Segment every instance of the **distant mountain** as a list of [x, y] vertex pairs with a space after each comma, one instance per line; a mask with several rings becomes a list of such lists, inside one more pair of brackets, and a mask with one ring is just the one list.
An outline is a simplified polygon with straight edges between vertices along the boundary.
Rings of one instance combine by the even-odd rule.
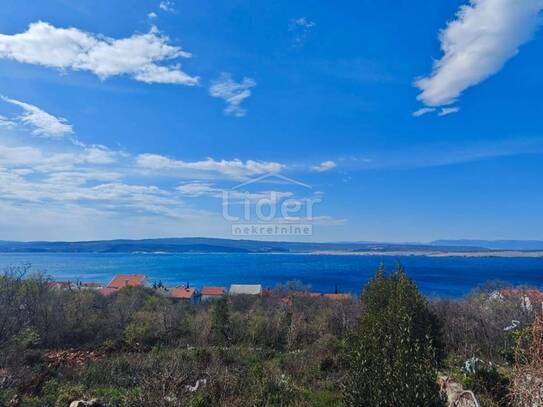
[[437, 240], [428, 244], [414, 243], [345, 242], [329, 243], [293, 242], [220, 239], [216, 238], [162, 238], [160, 239], [125, 240], [113, 240], [70, 242], [50, 242], [42, 241], [28, 242], [0, 241], [0, 252], [18, 252], [57, 253], [61, 252], [72, 253], [127, 253], [142, 252], [155, 253], [159, 252], [170, 253], [294, 253], [303, 253], [319, 251], [372, 252], [419, 251], [462, 252], [469, 252], [499, 250], [543, 250], [543, 241], [501, 240], [497, 241], [477, 240]]
[[543, 250], [543, 241], [531, 240], [498, 240], [494, 241], [484, 240], [474, 240], [465, 239], [461, 240], [439, 240], [431, 242], [430, 245], [435, 246], [444, 246], [453, 247], [464, 246], [481, 247], [493, 250], [521, 250], [525, 251], [532, 250]]
[[353, 252], [370, 251], [379, 252], [411, 250], [416, 251], [479, 251], [483, 249], [466, 245], [455, 245], [451, 248], [444, 245], [372, 243], [368, 242], [352, 243], [317, 243], [295, 242], [275, 242], [248, 240], [240, 240], [209, 238], [163, 238], [161, 239], [126, 240], [67, 242], [22, 242], [0, 241], [0, 252], [19, 252], [56, 253], [60, 252], [75, 253], [126, 253], [143, 252], [154, 253], [158, 252], [173, 253], [286, 253], [303, 253], [319, 251], [340, 251]]

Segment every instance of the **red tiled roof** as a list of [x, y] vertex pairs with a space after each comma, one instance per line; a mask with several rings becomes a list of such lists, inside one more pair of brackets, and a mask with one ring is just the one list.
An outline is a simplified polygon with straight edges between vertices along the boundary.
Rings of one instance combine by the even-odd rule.
[[171, 298], [180, 299], [191, 299], [195, 292], [195, 288], [190, 288], [178, 287], [176, 288], [170, 289], [170, 296]]
[[202, 296], [203, 295], [212, 296], [220, 296], [224, 295], [226, 291], [225, 287], [203, 287], [201, 291]]
[[350, 300], [352, 299], [352, 295], [350, 294], [324, 294], [324, 297], [328, 299], [335, 300]]
[[102, 288], [97, 291], [100, 295], [102, 295], [106, 297], [108, 297], [112, 295], [118, 291], [118, 289], [105, 287], [107, 288]]
[[146, 278], [145, 275], [116, 275], [107, 287], [110, 288], [121, 288], [127, 286], [142, 286]]
[[528, 289], [516, 288], [514, 289], [506, 289], [500, 290], [501, 295], [506, 298], [513, 298], [528, 297], [532, 301], [543, 303], [543, 292], [539, 290], [535, 289]]

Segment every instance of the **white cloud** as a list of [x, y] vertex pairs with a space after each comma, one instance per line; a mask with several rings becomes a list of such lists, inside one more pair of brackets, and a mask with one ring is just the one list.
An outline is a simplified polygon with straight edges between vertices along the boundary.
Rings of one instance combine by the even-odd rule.
[[10, 129], [15, 128], [16, 124], [15, 122], [11, 120], [4, 116], [0, 115], [0, 128], [6, 128]]
[[460, 108], [458, 107], [442, 107], [438, 114], [440, 117], [456, 113], [460, 111]]
[[84, 153], [80, 155], [80, 156], [84, 162], [94, 164], [109, 164], [113, 163], [117, 160], [116, 156], [120, 154], [112, 151], [102, 146], [89, 146], [84, 148]]
[[[220, 201], [227, 194], [226, 205], [238, 205], [248, 200], [253, 202], [264, 199], [274, 202], [287, 202], [304, 204], [304, 199], [296, 199], [293, 192], [263, 189], [255, 183], [244, 183], [250, 190], [230, 189], [225, 185], [261, 178], [268, 174], [276, 174], [287, 167], [281, 163], [252, 160], [217, 160], [210, 158], [197, 161], [182, 161], [154, 154], [132, 155], [123, 151], [112, 150], [102, 145], [89, 145], [72, 138], [54, 142], [32, 138], [8, 139], [0, 141], [0, 238], [19, 239], [84, 239], [112, 237], [144, 237], [191, 234], [209, 235], [212, 229], [216, 235], [230, 233], [229, 225], [220, 214], [225, 204]], [[216, 207], [212, 212], [192, 206], [200, 204], [195, 197], [212, 198]], [[165, 176], [215, 181], [194, 181], [173, 187]], [[32, 145], [21, 144], [25, 140]]]
[[0, 145], [0, 168], [26, 166], [26, 165], [33, 166], [42, 162], [46, 159], [45, 158], [40, 150], [36, 148], [28, 146], [18, 146], [12, 147]]
[[104, 162], [104, 156], [97, 160], [93, 157], [96, 152], [60, 153], [50, 152], [29, 146], [17, 146], [11, 147], [0, 145], [0, 194], [4, 200], [31, 202], [40, 202], [46, 207], [51, 201], [66, 204], [72, 202], [100, 202], [103, 208], [113, 211], [120, 211], [124, 206], [145, 210], [150, 206], [154, 207], [154, 212], [158, 211], [157, 207], [163, 206], [165, 211], [170, 206], [182, 204], [172, 193], [152, 185], [140, 185], [136, 183], [127, 183], [122, 181], [130, 174], [120, 166], [112, 168], [102, 168], [96, 161]]
[[316, 24], [316, 23], [307, 19], [306, 17], [302, 17], [297, 19], [291, 20], [291, 23], [298, 26], [306, 28], [311, 28], [317, 25]]
[[[99, 181], [103, 182], [104, 181], [110, 182], [117, 181], [123, 178], [123, 176], [120, 172], [91, 170], [79, 169], [75, 171], [55, 172], [47, 176], [47, 177], [43, 182], [51, 184], [61, 184], [67, 186], [69, 185], [74, 186], [80, 186], [90, 182]], [[18, 172], [19, 175], [24, 175], [26, 174]]]
[[454, 103], [464, 90], [481, 82], [499, 71], [508, 60], [517, 54], [520, 46], [532, 37], [540, 22], [539, 14], [543, 7], [543, 0], [470, 0], [469, 5], [462, 6], [455, 17], [440, 34], [441, 48], [444, 54], [442, 58], [435, 62], [432, 74], [416, 81], [414, 85], [422, 91], [417, 98], [427, 106], [435, 107]]
[[160, 2], [159, 7], [162, 11], [169, 12], [173, 12], [176, 10], [174, 9], [175, 3], [172, 1], [165, 0]]
[[176, 176], [194, 176], [198, 174], [202, 176], [211, 178], [219, 176], [230, 178], [239, 179], [263, 174], [271, 172], [277, 172], [285, 168], [283, 164], [272, 162], [255, 161], [253, 160], [242, 161], [238, 159], [230, 160], [222, 160], [218, 161], [211, 158], [205, 160], [190, 162], [179, 160], [175, 160], [161, 155], [153, 154], [140, 154], [136, 160], [138, 166], [145, 169], [163, 172]]
[[[111, 151], [101, 146], [86, 146], [67, 144], [70, 151], [51, 151], [44, 148], [58, 148], [59, 144], [46, 144], [42, 147], [21, 145], [11, 146], [0, 144], [0, 233], [8, 226], [11, 240], [20, 234], [25, 223], [26, 238], [38, 236], [43, 222], [43, 232], [48, 239], [61, 228], [62, 233], [68, 233], [66, 227], [83, 238], [90, 238], [93, 229], [102, 236], [113, 227], [118, 236], [135, 236], [130, 224], [142, 233], [142, 237], [149, 237], [153, 230], [162, 235], [166, 229], [172, 234], [197, 233], [205, 235], [212, 225], [219, 227], [224, 220], [219, 215], [221, 207], [217, 205], [216, 214], [187, 206], [183, 199], [188, 197], [207, 196], [215, 199], [222, 197], [223, 189], [210, 183], [192, 183], [173, 188], [153, 184], [155, 173], [143, 174], [139, 172], [131, 156], [126, 153]], [[235, 203], [243, 199], [285, 199], [292, 195], [287, 192], [260, 191], [247, 193], [240, 191], [228, 191], [230, 202]], [[235, 161], [222, 163], [218, 161], [189, 163], [190, 168], [218, 169], [237, 166]], [[264, 169], [248, 161], [240, 164], [240, 172], [258, 172]], [[11, 218], [17, 214], [21, 222], [12, 223]], [[58, 238], [68, 239], [67, 235], [59, 234]], [[154, 228], [158, 224], [167, 229]], [[64, 219], [57, 219], [64, 212]]]
[[195, 182], [193, 183], [182, 184], [175, 189], [184, 195], [192, 197], [209, 196], [218, 197], [223, 191], [212, 186], [214, 184], [206, 183]]
[[245, 77], [242, 82], [236, 82], [231, 78], [231, 74], [227, 73], [223, 73], [219, 79], [213, 82], [209, 90], [211, 96], [223, 99], [228, 104], [224, 111], [228, 115], [232, 115], [236, 117], [244, 117], [247, 111], [241, 107], [241, 103], [246, 99], [251, 96], [251, 88], [257, 85], [253, 79]]
[[150, 19], [154, 19], [158, 17], [158, 16], [155, 12], [152, 12], [148, 13], [148, 18]]
[[149, 83], [160, 83], [194, 85], [198, 84], [198, 77], [188, 75], [176, 64], [159, 64], [181, 58], [190, 58], [191, 54], [178, 47], [169, 44], [169, 38], [163, 35], [154, 27], [146, 34], [135, 34], [127, 38], [115, 39], [82, 31], [76, 28], [58, 28], [46, 22], [31, 23], [26, 32], [12, 35], [0, 34], [0, 58], [12, 59], [24, 63], [40, 65], [52, 68], [90, 71], [102, 79], [120, 75], [128, 75], [138, 81]]
[[311, 31], [316, 25], [316, 23], [310, 20], [305, 17], [301, 17], [296, 19], [291, 19], [289, 23], [289, 30], [294, 33], [292, 44], [296, 47], [303, 47], [305, 44]]
[[18, 106], [24, 110], [24, 114], [18, 118], [21, 122], [30, 126], [33, 128], [32, 133], [38, 136], [56, 138], [61, 138], [74, 132], [71, 125], [67, 123], [66, 119], [56, 117], [48, 113], [33, 105], [13, 99], [2, 96], [0, 97], [3, 101]]
[[419, 117], [429, 113], [435, 112], [436, 110], [436, 108], [431, 108], [425, 107], [419, 109], [411, 114], [415, 117]]
[[[142, 237], [191, 234], [209, 235], [211, 229], [222, 235], [229, 233], [229, 224], [220, 216], [223, 206], [217, 203], [227, 194], [226, 205], [236, 205], [248, 200], [253, 202], [263, 199], [279, 202], [300, 202], [301, 206], [306, 201], [294, 198], [291, 191], [258, 190], [257, 184], [251, 184], [252, 191], [229, 189], [219, 182], [194, 181], [173, 187], [162, 181], [161, 176], [165, 174], [181, 175], [187, 173], [193, 173], [214, 179], [226, 178], [232, 180], [283, 168], [281, 164], [267, 162], [232, 160], [217, 161], [212, 159], [190, 162], [175, 160], [155, 155], [132, 156], [125, 152], [113, 151], [101, 146], [66, 143], [62, 151], [58, 151], [62, 143], [46, 143], [40, 142], [40, 146], [18, 145], [6, 145], [0, 142], [0, 238], [21, 239], [37, 238], [52, 239], [82, 239], [112, 237]], [[204, 197], [216, 200], [216, 208], [212, 213], [193, 206], [199, 204], [191, 198]], [[323, 217], [315, 217], [315, 224], [334, 224], [333, 220]], [[156, 170], [142, 171], [139, 163]]]
[[101, 166], [115, 163], [120, 153], [109, 150], [104, 147], [93, 146], [84, 148], [76, 151], [60, 152], [46, 152], [34, 146], [10, 146], [0, 145], [0, 167], [15, 169], [25, 168], [40, 172], [49, 173], [59, 171], [70, 171], [75, 167], [83, 165]]
[[287, 191], [265, 191], [251, 192], [234, 189], [226, 189], [217, 187], [213, 184], [200, 182], [194, 182], [180, 185], [175, 189], [180, 193], [188, 197], [210, 197], [223, 199], [229, 203], [233, 203], [243, 201], [256, 201], [264, 199], [271, 200], [272, 202], [276, 202], [293, 197], [294, 193]]
[[328, 160], [323, 162], [318, 165], [314, 166], [311, 168], [313, 171], [320, 172], [324, 172], [332, 169], [336, 167], [338, 165], [333, 161]]
[[16, 203], [0, 199], [0, 239], [13, 240], [28, 240], [29, 238], [39, 240], [66, 240], [70, 241], [127, 238], [174, 237], [199, 235], [204, 236], [217, 236], [226, 234], [229, 230], [220, 215], [184, 207], [176, 207], [171, 209], [168, 214], [140, 212], [127, 208], [117, 211], [106, 208], [95, 208], [84, 204], [72, 203], [51, 202], [46, 205], [40, 203]]

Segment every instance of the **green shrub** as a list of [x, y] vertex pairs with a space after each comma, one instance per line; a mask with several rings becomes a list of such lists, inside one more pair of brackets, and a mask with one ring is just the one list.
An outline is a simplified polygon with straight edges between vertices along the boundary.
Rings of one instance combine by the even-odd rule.
[[418, 291], [414, 283], [410, 280], [401, 267], [389, 276], [385, 274], [385, 270], [381, 266], [373, 279], [365, 286], [361, 299], [361, 313], [359, 323], [355, 331], [348, 340], [346, 358], [348, 373], [344, 384], [346, 405], [356, 407], [369, 406], [403, 407], [422, 406], [426, 407], [443, 405], [436, 379], [439, 362], [440, 343], [436, 319], [429, 309], [426, 301]]
[[132, 318], [130, 323], [126, 327], [124, 331], [124, 338], [129, 345], [136, 347], [143, 346], [150, 346], [156, 343], [160, 336], [160, 329], [157, 323], [157, 317], [154, 312], [146, 311], [138, 311]]

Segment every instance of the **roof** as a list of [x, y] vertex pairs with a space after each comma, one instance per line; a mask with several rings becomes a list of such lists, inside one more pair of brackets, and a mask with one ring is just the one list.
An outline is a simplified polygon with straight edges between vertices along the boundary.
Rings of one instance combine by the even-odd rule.
[[203, 287], [201, 291], [202, 296], [203, 295], [212, 296], [220, 296], [224, 295], [226, 291], [226, 287], [213, 287], [209, 286], [211, 287]]
[[260, 295], [262, 292], [262, 286], [259, 284], [254, 285], [242, 284], [232, 284], [230, 287], [229, 294], [234, 295], [243, 294], [256, 295]]
[[145, 275], [116, 275], [112, 280], [107, 287], [110, 288], [121, 288], [127, 286], [140, 286], [144, 284], [146, 279]]
[[170, 289], [170, 297], [176, 299], [191, 299], [195, 293], [195, 289], [193, 288], [178, 287], [176, 288]]
[[324, 297], [331, 300], [340, 300], [342, 301], [347, 300], [351, 300], [353, 295], [349, 294], [339, 293], [341, 294], [324, 294]]
[[539, 290], [535, 289], [527, 289], [517, 288], [515, 289], [504, 289], [500, 290], [500, 294], [505, 298], [511, 298], [528, 297], [532, 301], [543, 303], [543, 292]]
[[118, 291], [118, 289], [105, 287], [107, 288], [102, 288], [96, 291], [101, 295], [108, 297], [112, 295]]

